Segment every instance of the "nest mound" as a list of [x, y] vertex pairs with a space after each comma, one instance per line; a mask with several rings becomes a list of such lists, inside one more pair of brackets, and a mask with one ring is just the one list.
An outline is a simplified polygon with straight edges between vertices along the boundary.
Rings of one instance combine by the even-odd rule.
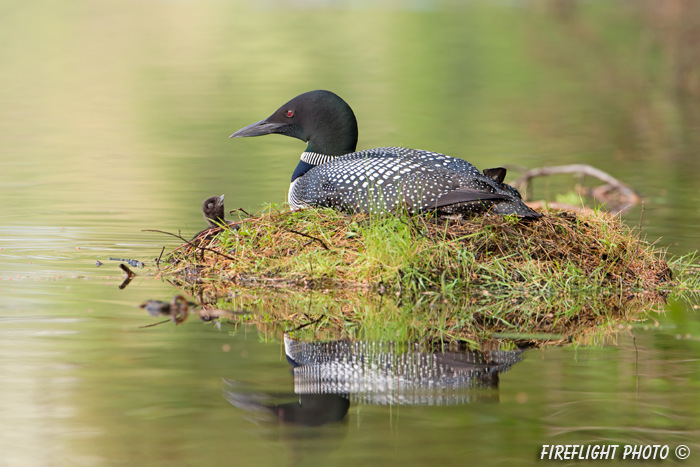
[[219, 318], [231, 324], [252, 323], [266, 331], [304, 329], [314, 333], [325, 330], [337, 338], [403, 339], [432, 342], [459, 341], [475, 347], [494, 339], [535, 345], [596, 340], [627, 328], [630, 322], [646, 319], [670, 293], [697, 292], [699, 280], [693, 257], [666, 262], [665, 251], [645, 241], [637, 230], [629, 228], [618, 216], [592, 212], [545, 211], [540, 219], [526, 221], [516, 217], [490, 216], [454, 220], [427, 215], [347, 216], [330, 209], [311, 209], [290, 212], [271, 207], [255, 215], [203, 233], [172, 251], [158, 272], [199, 303], [194, 308], [203, 320]]
[[550, 212], [535, 220], [524, 220], [508, 216], [487, 216], [457, 220], [424, 216], [347, 216], [329, 209], [292, 211], [267, 210], [231, 225], [205, 231], [171, 253], [165, 274], [178, 276], [189, 283], [208, 284], [222, 292], [231, 287], [244, 286], [301, 289], [370, 289], [399, 296], [416, 296], [432, 292], [447, 300], [475, 293], [516, 296], [520, 299], [561, 294], [614, 291], [626, 299], [638, 297], [659, 301], [665, 297], [673, 275], [664, 258], [664, 252], [643, 240], [617, 216], [595, 213]]

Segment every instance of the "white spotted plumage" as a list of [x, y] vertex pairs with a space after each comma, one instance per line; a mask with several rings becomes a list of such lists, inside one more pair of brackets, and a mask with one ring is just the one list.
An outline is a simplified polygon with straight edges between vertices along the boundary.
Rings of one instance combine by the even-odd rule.
[[[519, 196], [514, 197], [512, 187], [499, 183], [484, 175], [469, 162], [434, 152], [397, 147], [387, 147], [360, 151], [340, 156], [331, 156], [303, 152], [301, 160], [316, 166], [292, 182], [289, 193], [289, 204], [295, 209], [310, 206], [335, 207], [347, 212], [363, 212], [376, 213], [393, 212], [402, 208], [412, 213], [435, 209], [441, 197], [460, 188], [484, 192], [484, 199], [440, 206], [439, 210], [448, 213], [480, 213], [492, 208], [500, 214], [516, 214], [530, 216], [533, 212], [523, 204]], [[321, 162], [318, 166], [312, 162]]]

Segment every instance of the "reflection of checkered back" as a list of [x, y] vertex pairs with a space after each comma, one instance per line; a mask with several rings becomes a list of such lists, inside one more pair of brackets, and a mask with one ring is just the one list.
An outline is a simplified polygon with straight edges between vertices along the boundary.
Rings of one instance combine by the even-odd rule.
[[285, 347], [287, 356], [293, 363], [295, 394], [348, 394], [354, 402], [369, 404], [421, 404], [434, 405], [467, 403], [479, 396], [480, 388], [498, 388], [498, 374], [508, 370], [511, 365], [521, 360], [521, 351], [459, 352], [435, 353], [421, 352], [414, 348], [404, 348], [391, 343], [378, 342], [338, 341], [311, 343], [294, 340], [285, 335]]

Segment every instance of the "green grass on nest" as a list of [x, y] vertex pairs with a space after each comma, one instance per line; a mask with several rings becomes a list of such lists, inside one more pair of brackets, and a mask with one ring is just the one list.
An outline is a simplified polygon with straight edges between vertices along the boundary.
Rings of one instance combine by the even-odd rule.
[[305, 323], [323, 321], [326, 326], [337, 327], [343, 335], [361, 328], [363, 333], [394, 326], [401, 338], [471, 340], [496, 333], [531, 335], [546, 333], [554, 339], [569, 340], [574, 333], [582, 334], [602, 324], [611, 325], [630, 318], [630, 311], [663, 302], [670, 294], [697, 289], [699, 280], [690, 257], [667, 263], [664, 250], [646, 242], [617, 216], [595, 213], [548, 212], [540, 219], [528, 221], [508, 216], [475, 217], [463, 220], [438, 219], [431, 216], [347, 216], [330, 209], [312, 209], [290, 212], [271, 205], [259, 213], [239, 222], [239, 230], [228, 227], [211, 230], [172, 252], [163, 273], [202, 303], [216, 303], [223, 308], [220, 298], [234, 299], [233, 307], [256, 310], [255, 323], [283, 323], [287, 329]]
[[372, 289], [410, 296], [432, 291], [447, 299], [458, 299], [473, 291], [536, 297], [562, 293], [577, 293], [614, 289], [629, 297], [642, 294], [652, 298], [663, 298], [672, 285], [672, 272], [664, 258], [664, 251], [649, 245], [618, 218], [600, 214], [552, 213], [533, 221], [524, 221], [514, 217], [494, 216], [455, 220], [402, 216], [371, 217], [364, 215], [346, 216], [330, 209], [288, 212], [269, 208], [264, 212], [240, 222], [240, 230], [216, 229], [173, 252], [168, 273], [175, 274], [196, 271], [199, 275], [219, 278], [220, 284], [268, 287], [327, 289], [347, 288]]

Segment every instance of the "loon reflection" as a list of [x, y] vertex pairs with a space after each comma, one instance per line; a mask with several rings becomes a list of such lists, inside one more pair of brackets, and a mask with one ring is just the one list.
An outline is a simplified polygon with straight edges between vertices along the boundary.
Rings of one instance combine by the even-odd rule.
[[[367, 405], [452, 405], [483, 401], [498, 401], [499, 374], [508, 371], [512, 365], [522, 360], [522, 350], [426, 352], [420, 350], [418, 345], [403, 346], [398, 344], [383, 342], [341, 340], [325, 342], [307, 342], [294, 339], [285, 333], [284, 338], [285, 353], [294, 379], [294, 394], [265, 393], [253, 392], [242, 383], [226, 380], [225, 397], [232, 405], [245, 410], [272, 414], [281, 423], [315, 426], [340, 421], [345, 417], [351, 402]], [[294, 402], [274, 403], [285, 397], [295, 396]]]
[[[272, 414], [278, 422], [312, 427], [324, 425], [329, 423], [342, 421], [347, 413], [351, 402], [346, 394], [299, 394], [267, 393], [257, 393], [244, 390], [237, 381], [225, 380], [225, 398], [236, 407], [252, 412]], [[293, 396], [296, 400], [291, 402], [281, 403], [274, 403], [281, 399], [288, 399]]]
[[287, 358], [293, 366], [295, 394], [349, 394], [353, 402], [376, 405], [416, 404], [439, 405], [448, 405], [472, 402], [485, 394], [478, 389], [498, 389], [499, 375], [521, 360], [522, 351], [500, 351], [426, 352], [420, 351], [417, 345], [407, 349], [392, 343], [342, 340], [338, 341], [312, 343], [295, 340], [286, 335], [284, 341]]

